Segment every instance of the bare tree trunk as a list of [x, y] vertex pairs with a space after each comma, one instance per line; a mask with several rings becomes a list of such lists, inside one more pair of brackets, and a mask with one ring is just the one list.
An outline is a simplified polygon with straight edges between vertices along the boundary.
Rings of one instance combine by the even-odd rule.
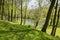
[[[8, 21], [10, 21], [10, 14], [9, 7], [9, 3], [8, 5]], [[9, 1], [8, 0], [8, 2], [9, 2]]]
[[13, 0], [12, 0], [12, 4], [11, 15], [11, 23], [13, 19]]
[[4, 10], [4, 0], [2, 0], [2, 11], [1, 16], [1, 20], [3, 20]]
[[22, 0], [21, 1], [21, 23], [20, 23], [22, 26], [22, 20], [23, 22], [22, 17]]
[[1, 12], [2, 0], [0, 0], [0, 15], [1, 13]]
[[58, 4], [58, 0], [57, 0], [55, 10], [54, 18], [53, 22], [53, 26], [52, 30], [51, 35], [56, 36], [54, 35], [55, 31], [54, 33], [56, 27], [55, 23], [56, 25], [56, 18], [57, 12]]
[[15, 22], [16, 20], [16, 0], [15, 1], [15, 7], [14, 16]]
[[35, 28], [38, 26], [39, 20], [36, 22]]
[[10, 21], [10, 12], [8, 7], [8, 21]]
[[58, 13], [57, 17], [57, 21], [56, 26], [54, 32], [54, 36], [55, 36], [57, 28], [59, 21], [59, 17], [60, 13], [59, 15], [60, 11], [60, 7]]
[[53, 8], [56, 0], [52, 0], [51, 3], [51, 4], [48, 11], [45, 23], [43, 26], [42, 30], [40, 31], [46, 32], [46, 31], [49, 21], [51, 14]]
[[11, 11], [11, 21], [12, 23], [13, 13], [13, 8]]

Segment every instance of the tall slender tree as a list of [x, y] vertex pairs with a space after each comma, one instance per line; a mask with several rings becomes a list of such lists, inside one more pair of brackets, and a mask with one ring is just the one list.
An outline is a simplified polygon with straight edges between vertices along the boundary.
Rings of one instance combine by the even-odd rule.
[[[41, 11], [40, 10], [41, 9], [41, 2], [42, 2], [42, 0], [37, 0], [38, 1], [39, 9], [38, 9], [38, 15]], [[37, 27], [40, 19], [40, 18], [38, 18], [38, 20], [36, 22], [35, 28]], [[41, 15], [40, 15], [41, 16]], [[39, 16], [38, 16], [39, 17]]]
[[57, 12], [58, 4], [58, 0], [57, 0], [55, 10], [54, 18], [53, 22], [53, 26], [52, 30], [51, 35], [55, 36], [54, 33], [54, 32], [56, 25], [55, 26], [56, 22], [56, 18]]
[[12, 4], [11, 15], [11, 23], [13, 19], [13, 0], [12, 0]]
[[4, 10], [4, 0], [2, 0], [2, 11], [1, 16], [1, 20], [3, 20]]
[[22, 0], [21, 1], [21, 23], [20, 23], [22, 26], [22, 20], [23, 22], [22, 18], [23, 14], [22, 16]]
[[60, 10], [60, 9], [59, 7], [57, 18], [56, 26], [54, 31], [54, 35], [55, 37], [57, 27], [59, 22]]
[[59, 21], [60, 9], [59, 9], [57, 17], [57, 21], [55, 27], [53, 36], [55, 36], [58, 25]]
[[46, 31], [49, 21], [51, 14], [53, 8], [56, 0], [52, 0], [51, 3], [51, 4], [48, 11], [45, 23], [43, 26], [42, 30], [40, 31], [46, 32]]
[[15, 5], [14, 14], [14, 18], [16, 21], [16, 0], [15, 0]]
[[8, 7], [8, 21], [10, 21], [10, 12]]
[[0, 13], [1, 15], [1, 10], [2, 0], [0, 0]]
[[8, 1], [8, 21], [10, 21], [10, 10], [9, 7], [10, 9], [9, 4], [9, 0]]

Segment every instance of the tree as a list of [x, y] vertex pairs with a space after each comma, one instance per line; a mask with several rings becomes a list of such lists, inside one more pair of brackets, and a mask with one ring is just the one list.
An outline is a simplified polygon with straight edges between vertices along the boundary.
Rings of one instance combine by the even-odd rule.
[[59, 18], [60, 12], [60, 7], [58, 13], [57, 17], [57, 21], [55, 27], [53, 36], [55, 36], [57, 27], [59, 22]]
[[45, 23], [43, 26], [42, 30], [40, 31], [46, 32], [46, 31], [49, 21], [51, 14], [53, 8], [56, 0], [52, 0], [51, 3], [51, 4], [48, 11]]
[[15, 0], [15, 5], [14, 14], [14, 18], [16, 21], [16, 0]]
[[37, 15], [41, 14], [40, 15], [40, 16], [38, 16], [37, 17], [38, 20], [36, 21], [35, 28], [37, 27], [39, 22], [40, 18], [38, 18], [41, 16], [42, 11], [40, 10], [42, 9], [41, 4], [42, 0], [37, 0], [38, 2], [39, 7], [37, 8], [39, 8], [37, 12], [38, 12]]
[[8, 1], [8, 21], [10, 21], [10, 10], [9, 7], [10, 9], [9, 4], [9, 0]]
[[25, 10], [24, 21], [24, 25], [26, 20], [27, 8], [27, 4], [28, 4], [27, 0], [24, 1], [26, 1], [25, 4]]
[[22, 26], [22, 0], [21, 1], [21, 23], [20, 23]]
[[54, 35], [55, 33], [54, 32], [56, 25], [55, 26], [56, 22], [56, 18], [57, 12], [58, 4], [58, 0], [57, 0], [55, 10], [54, 18], [53, 22], [53, 26], [52, 30], [51, 35], [56, 36]]
[[4, 0], [2, 0], [2, 11], [1, 16], [1, 20], [3, 20], [4, 10]]
[[0, 0], [0, 13], [1, 15], [1, 10], [2, 0]]
[[13, 0], [12, 0], [12, 4], [11, 15], [11, 21], [12, 23], [13, 13]]
[[54, 32], [54, 36], [56, 34], [56, 30], [59, 22], [60, 10], [60, 6], [59, 8], [57, 18], [56, 26]]

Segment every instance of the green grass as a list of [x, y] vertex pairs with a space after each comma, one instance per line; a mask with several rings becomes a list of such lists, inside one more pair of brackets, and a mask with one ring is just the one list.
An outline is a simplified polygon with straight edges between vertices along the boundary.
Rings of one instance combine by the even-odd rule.
[[[56, 31], [56, 36], [60, 36], [60, 27], [58, 27]], [[47, 29], [47, 33], [50, 34], [52, 30], [52, 27]]]
[[8, 21], [4, 22], [6, 21], [0, 21], [0, 40], [60, 40], [60, 38], [57, 38], [47, 34], [40, 31], [36, 30], [35, 29], [33, 26], [27, 25], [23, 25], [15, 24], [11, 22], [6, 22]]
[[[52, 26], [49, 26], [47, 29], [47, 34], [49, 34], [50, 35], [52, 30]], [[60, 27], [58, 27], [56, 31], [56, 36], [60, 36]], [[43, 28], [41, 27], [37, 27], [38, 30], [41, 30]]]
[[[50, 35], [52, 30], [52, 26], [51, 26], [47, 28], [47, 34], [49, 34]], [[60, 27], [58, 27], [56, 31], [56, 36], [60, 36]], [[39, 26], [38, 25], [37, 29], [40, 30], [43, 28]]]

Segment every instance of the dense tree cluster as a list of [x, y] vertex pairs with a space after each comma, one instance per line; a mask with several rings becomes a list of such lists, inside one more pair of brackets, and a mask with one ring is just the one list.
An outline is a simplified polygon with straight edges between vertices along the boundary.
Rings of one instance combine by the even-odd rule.
[[[59, 5], [59, 0], [45, 0], [47, 2], [47, 4], [44, 4], [44, 0], [36, 0], [36, 2], [35, 3], [37, 2], [37, 4], [34, 4], [39, 6], [35, 6], [35, 8], [32, 8], [34, 5], [31, 5], [31, 7], [32, 9], [31, 9], [28, 7], [29, 4], [32, 0], [0, 0], [0, 18], [1, 20], [7, 20], [7, 21], [11, 21], [11, 22], [18, 22], [19, 21], [20, 24], [22, 25], [22, 24], [26, 24], [26, 19], [29, 19], [34, 21], [34, 25], [36, 29], [38, 25], [40, 23], [40, 21], [43, 21], [42, 23], [44, 23], [43, 27], [41, 31], [46, 32], [47, 28], [49, 25], [52, 26], [52, 32], [51, 32], [51, 35], [55, 36], [56, 30], [57, 28], [59, 23], [59, 18], [60, 16], [59, 16], [60, 15], [60, 7], [59, 7], [60, 5]], [[48, 5], [46, 6], [46, 5]], [[49, 5], [51, 5], [49, 6]], [[46, 19], [46, 20], [45, 20]], [[45, 23], [44, 22], [45, 22]]]

